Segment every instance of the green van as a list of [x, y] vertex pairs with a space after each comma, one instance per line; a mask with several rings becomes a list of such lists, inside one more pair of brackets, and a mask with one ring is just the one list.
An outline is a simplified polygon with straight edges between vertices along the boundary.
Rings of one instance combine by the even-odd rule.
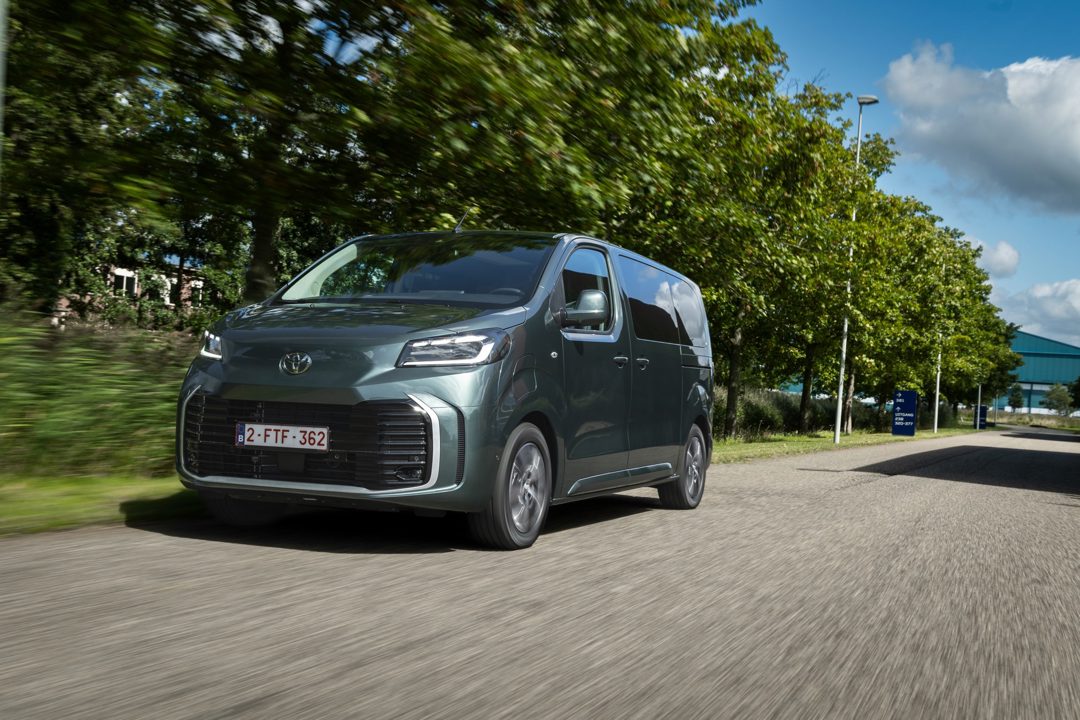
[[691, 509], [701, 501], [710, 454], [713, 371], [709, 333], [700, 291], [692, 281], [658, 263], [604, 241], [582, 235], [476, 231], [361, 237], [332, 250], [263, 302], [231, 312], [209, 329], [180, 391], [177, 424], [177, 468], [185, 486], [197, 490], [216, 517], [235, 524], [264, 524], [300, 506], [412, 509], [418, 513], [465, 512], [474, 536], [484, 544], [513, 550], [533, 544], [552, 505], [642, 486], [656, 486], [664, 507]]

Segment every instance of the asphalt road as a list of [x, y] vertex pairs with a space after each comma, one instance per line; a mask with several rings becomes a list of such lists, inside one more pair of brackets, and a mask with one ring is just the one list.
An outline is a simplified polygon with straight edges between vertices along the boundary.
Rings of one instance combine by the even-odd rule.
[[704, 504], [694, 512], [664, 511], [648, 492], [556, 508], [535, 548], [512, 553], [482, 551], [469, 542], [462, 522], [382, 514], [314, 516], [254, 534], [225, 530], [208, 521], [90, 529], [0, 540], [0, 718], [679, 718], [1080, 718], [1080, 437], [1027, 430], [850, 450], [710, 469]]

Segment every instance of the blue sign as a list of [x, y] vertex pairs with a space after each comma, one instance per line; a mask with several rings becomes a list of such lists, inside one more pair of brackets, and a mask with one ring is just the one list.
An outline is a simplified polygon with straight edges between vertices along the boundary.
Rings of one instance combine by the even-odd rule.
[[918, 395], [916, 391], [896, 391], [894, 395], [892, 435], [914, 436], [916, 429], [916, 414], [918, 403]]
[[975, 429], [982, 430], [987, 428], [987, 419], [988, 405], [980, 405], [976, 414]]

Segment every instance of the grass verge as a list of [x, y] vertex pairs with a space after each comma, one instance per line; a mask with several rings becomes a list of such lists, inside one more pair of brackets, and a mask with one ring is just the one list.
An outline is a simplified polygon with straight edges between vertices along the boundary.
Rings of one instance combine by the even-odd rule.
[[857, 432], [842, 437], [840, 445], [834, 445], [832, 433], [820, 433], [808, 435], [776, 435], [752, 442], [734, 441], [730, 442], [718, 441], [714, 443], [712, 458], [714, 463], [730, 463], [792, 455], [797, 455], [855, 447], [948, 437], [976, 432], [968, 428], [941, 428], [936, 435], [931, 432], [919, 431], [915, 437], [895, 436], [888, 433]]
[[184, 489], [175, 476], [154, 478], [103, 476], [46, 478], [0, 475], [0, 535], [29, 533], [95, 524], [164, 519], [202, 513], [201, 505], [194, 492]]
[[[0, 536], [29, 533], [108, 523], [148, 521], [199, 515], [204, 511], [195, 493], [183, 488], [175, 476], [153, 478], [123, 476], [37, 477], [0, 474]], [[779, 435], [753, 442], [719, 442], [714, 445], [713, 463], [729, 463], [833, 450], [832, 435], [823, 433], [815, 435]], [[857, 433], [843, 438], [840, 448], [909, 441], [913, 438], [897, 437], [884, 433]], [[922, 431], [916, 438], [947, 437], [973, 432], [969, 429], [942, 429], [936, 436]]]

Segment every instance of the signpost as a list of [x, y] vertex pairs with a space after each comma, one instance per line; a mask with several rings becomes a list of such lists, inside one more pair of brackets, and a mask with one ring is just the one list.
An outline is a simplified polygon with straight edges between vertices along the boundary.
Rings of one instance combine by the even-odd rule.
[[895, 391], [893, 405], [893, 416], [892, 435], [914, 436], [916, 429], [916, 414], [918, 403], [918, 396], [917, 391]]

